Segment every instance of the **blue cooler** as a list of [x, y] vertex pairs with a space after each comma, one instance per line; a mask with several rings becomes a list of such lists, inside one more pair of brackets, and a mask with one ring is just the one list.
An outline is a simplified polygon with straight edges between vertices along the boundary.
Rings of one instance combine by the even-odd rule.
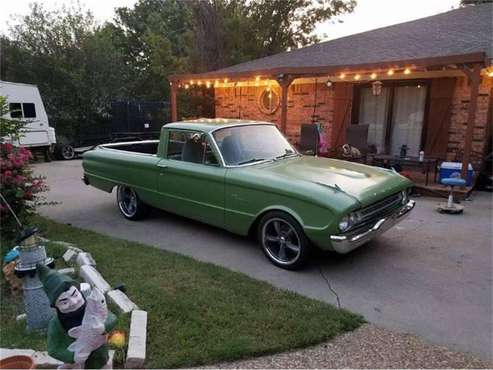
[[[458, 162], [443, 162], [440, 166], [439, 177], [440, 175], [440, 181], [445, 178], [461, 178], [462, 163]], [[471, 186], [473, 181], [473, 169], [471, 164], [469, 164], [468, 167], [466, 182], [466, 186]]]

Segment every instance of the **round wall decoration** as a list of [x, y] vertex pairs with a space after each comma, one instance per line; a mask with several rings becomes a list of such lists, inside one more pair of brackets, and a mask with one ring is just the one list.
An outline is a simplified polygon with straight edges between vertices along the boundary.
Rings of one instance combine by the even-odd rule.
[[278, 93], [271, 88], [265, 88], [259, 95], [258, 102], [258, 106], [261, 112], [267, 114], [271, 114], [275, 113], [278, 108], [280, 103], [280, 99]]

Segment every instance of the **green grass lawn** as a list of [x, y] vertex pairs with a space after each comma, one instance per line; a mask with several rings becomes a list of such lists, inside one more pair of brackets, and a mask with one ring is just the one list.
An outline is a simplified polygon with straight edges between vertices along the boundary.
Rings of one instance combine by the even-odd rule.
[[[33, 223], [41, 228], [48, 239], [70, 242], [91, 253], [96, 260], [98, 269], [110, 284], [126, 283], [128, 296], [148, 313], [147, 368], [187, 367], [215, 363], [294, 349], [318, 343], [360, 326], [363, 322], [362, 317], [321, 302], [275, 288], [268, 284], [211, 264], [196, 261], [190, 258], [141, 244], [108, 237], [92, 232], [57, 223], [37, 216]], [[22, 324], [15, 323], [15, 317], [21, 310], [18, 299], [11, 298], [2, 282], [0, 346], [45, 349], [44, 337], [40, 335], [24, 335]], [[48, 245], [48, 253], [54, 256], [63, 254], [63, 247]], [[120, 322], [125, 323], [128, 318], [122, 318]]]

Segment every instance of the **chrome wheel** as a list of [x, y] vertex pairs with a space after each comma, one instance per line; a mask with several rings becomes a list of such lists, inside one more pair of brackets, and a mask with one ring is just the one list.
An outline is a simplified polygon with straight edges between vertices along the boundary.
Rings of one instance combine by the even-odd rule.
[[70, 145], [63, 145], [61, 152], [62, 157], [66, 160], [70, 160], [74, 158], [75, 156], [75, 152], [72, 146]]
[[137, 195], [133, 189], [123, 186], [119, 186], [117, 195], [118, 203], [121, 212], [127, 217], [131, 218], [135, 216], [137, 212], [138, 206], [138, 200]]
[[299, 259], [301, 252], [301, 243], [300, 238], [294, 226], [285, 220], [280, 218], [271, 218], [263, 225], [261, 235], [263, 247], [268, 256], [281, 265], [290, 265], [294, 263]]

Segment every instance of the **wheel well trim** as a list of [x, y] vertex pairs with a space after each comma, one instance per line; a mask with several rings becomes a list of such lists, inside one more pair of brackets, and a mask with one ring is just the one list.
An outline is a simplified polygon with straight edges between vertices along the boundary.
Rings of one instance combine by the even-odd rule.
[[249, 228], [248, 235], [256, 235], [257, 228], [260, 221], [264, 215], [270, 212], [278, 211], [279, 212], [283, 212], [294, 218], [298, 223], [303, 230], [306, 228], [299, 214], [290, 208], [285, 206], [279, 205], [272, 205], [265, 208], [258, 212], [254, 219]]

